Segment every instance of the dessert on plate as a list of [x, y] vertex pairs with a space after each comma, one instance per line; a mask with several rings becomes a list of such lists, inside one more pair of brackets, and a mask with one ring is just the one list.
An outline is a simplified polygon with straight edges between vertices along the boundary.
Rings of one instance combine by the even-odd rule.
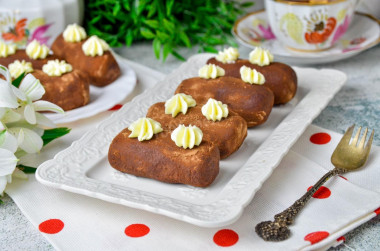
[[88, 37], [84, 29], [78, 25], [72, 24], [67, 27], [63, 33], [58, 36], [52, 45], [52, 49], [56, 55], [64, 59], [76, 69], [81, 71], [88, 75], [91, 84], [101, 87], [109, 84], [116, 80], [120, 76], [121, 72], [119, 66], [108, 45], [105, 41], [95, 36]]
[[21, 61], [30, 62], [33, 68], [41, 70], [43, 65], [47, 63], [50, 60], [61, 59], [57, 55], [53, 54], [47, 46], [43, 44], [41, 44], [36, 40], [34, 40], [27, 45], [25, 50], [23, 49], [19, 49], [14, 45], [10, 44], [6, 44], [0, 40], [0, 64], [8, 67], [12, 63], [17, 60]]
[[41, 99], [44, 100], [49, 101], [59, 106], [66, 111], [86, 105], [89, 101], [89, 78], [80, 71], [72, 68], [72, 66], [64, 61], [52, 60], [47, 62], [42, 68], [42, 70], [35, 70], [31, 73], [41, 82], [45, 89], [45, 93]]
[[140, 118], [118, 134], [113, 140], [109, 148], [108, 159], [112, 167], [119, 171], [142, 177], [150, 178], [169, 183], [179, 183], [186, 184], [198, 187], [205, 187], [210, 185], [219, 173], [219, 152], [218, 148], [214, 143], [202, 140], [203, 135], [201, 130], [195, 126], [188, 126], [180, 125], [172, 132], [162, 128], [159, 122], [149, 118]]
[[177, 88], [175, 93], [184, 93], [190, 95], [195, 99], [197, 103], [206, 103], [210, 97], [211, 98], [220, 101], [228, 106], [228, 109], [236, 113], [245, 119], [248, 127], [251, 127], [259, 125], [265, 122], [268, 118], [273, 106], [274, 98], [273, 92], [262, 84], [262, 78], [258, 77], [258, 73], [253, 73], [249, 72], [244, 80], [235, 77], [225, 76], [225, 72], [221, 67], [211, 64], [207, 64], [199, 70], [200, 77], [196, 77], [183, 80]]
[[182, 124], [187, 125], [194, 125], [200, 128], [203, 133], [203, 139], [206, 141], [212, 142], [219, 148], [220, 154], [220, 158], [223, 159], [227, 157], [239, 149], [247, 135], [247, 125], [245, 120], [234, 112], [228, 110], [227, 105], [223, 104], [219, 101], [210, 98], [205, 104], [197, 104], [191, 107], [196, 102], [189, 95], [181, 94], [177, 94], [167, 101], [154, 104], [149, 109], [146, 116], [159, 122], [163, 128], [169, 131], [173, 130]]
[[278, 62], [273, 62], [273, 55], [267, 50], [257, 47], [249, 54], [249, 60], [239, 58], [239, 54], [236, 48], [229, 48], [222, 51], [215, 57], [212, 58], [207, 61], [208, 64], [214, 64], [221, 67], [225, 70], [225, 76], [229, 76], [237, 78], [240, 78], [240, 70], [242, 66], [245, 66], [255, 70], [263, 74], [265, 81], [264, 85], [271, 89], [274, 95], [274, 103], [275, 105], [288, 103], [295, 95], [297, 88], [297, 77], [295, 71], [288, 65]]

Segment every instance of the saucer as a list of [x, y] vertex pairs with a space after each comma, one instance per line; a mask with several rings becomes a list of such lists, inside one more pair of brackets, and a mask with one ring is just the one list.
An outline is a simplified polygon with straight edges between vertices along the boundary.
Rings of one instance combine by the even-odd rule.
[[237, 20], [234, 25], [233, 34], [239, 43], [246, 47], [253, 49], [257, 46], [260, 46], [270, 50], [275, 57], [276, 60], [285, 62], [292, 64], [305, 65], [327, 63], [333, 62], [351, 57], [380, 43], [380, 23], [376, 19], [369, 15], [361, 13], [355, 13], [354, 18], [348, 30], [334, 46], [324, 51], [312, 52], [302, 52], [287, 48], [276, 39], [270, 28], [265, 10], [251, 13]]

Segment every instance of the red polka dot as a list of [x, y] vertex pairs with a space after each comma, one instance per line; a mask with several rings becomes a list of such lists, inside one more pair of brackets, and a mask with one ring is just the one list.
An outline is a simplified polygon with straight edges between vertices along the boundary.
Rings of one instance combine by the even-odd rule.
[[109, 111], [113, 111], [118, 110], [123, 106], [120, 104], [116, 104], [115, 106], [109, 109]]
[[347, 241], [346, 240], [344, 236], [342, 236], [338, 238], [337, 241], [338, 242], [342, 241], [343, 242]]
[[143, 224], [132, 224], [125, 228], [125, 233], [127, 236], [136, 238], [137, 237], [141, 237], [146, 235], [150, 232], [150, 228], [147, 226]]
[[376, 209], [374, 212], [377, 214], [375, 215], [379, 215], [380, 213], [380, 208]]
[[61, 220], [57, 219], [49, 219], [39, 224], [39, 230], [44, 233], [51, 234], [55, 234], [59, 232], [64, 228], [64, 224]]
[[329, 233], [325, 231], [318, 231], [316, 232], [310, 233], [304, 237], [305, 242], [306, 241], [308, 241], [312, 244], [313, 244], [317, 243], [326, 238], [329, 236]]
[[228, 229], [222, 229], [215, 233], [213, 240], [217, 245], [224, 247], [226, 247], [234, 245], [239, 240], [239, 236], [238, 235], [235, 231]]
[[325, 133], [316, 133], [314, 134], [310, 137], [310, 141], [315, 144], [321, 145], [322, 144], [326, 144], [330, 142], [331, 138], [331, 136], [329, 134]]
[[[324, 199], [328, 198], [331, 194], [330, 188], [329, 190], [327, 187], [321, 186], [313, 195], [312, 197], [315, 198], [320, 199]], [[307, 190], [309, 191], [312, 187], [311, 185]]]

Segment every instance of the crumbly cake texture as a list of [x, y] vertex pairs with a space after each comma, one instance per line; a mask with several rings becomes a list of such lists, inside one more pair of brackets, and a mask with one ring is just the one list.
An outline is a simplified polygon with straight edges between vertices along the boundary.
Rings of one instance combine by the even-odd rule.
[[254, 69], [263, 74], [265, 78], [265, 82], [264, 85], [272, 90], [274, 95], [274, 105], [283, 104], [288, 102], [295, 96], [297, 89], [297, 76], [294, 70], [289, 66], [285, 64], [277, 62], [273, 62], [266, 66], [261, 66], [254, 64], [250, 63], [249, 60], [243, 59], [239, 59], [234, 62], [236, 63], [223, 63], [218, 61], [214, 58], [212, 58], [207, 61], [208, 64], [213, 64], [217, 65], [221, 67], [225, 70], [225, 76], [229, 76], [241, 79], [240, 72], [240, 67], [245, 66]]
[[75, 69], [73, 71], [66, 73], [61, 76], [49, 76], [41, 70], [36, 70], [32, 73], [36, 78], [40, 80], [45, 89], [45, 93], [41, 99], [51, 102], [59, 106], [66, 111], [79, 107], [86, 105], [89, 101], [89, 81], [86, 75], [80, 71]]
[[107, 85], [113, 82], [120, 76], [121, 72], [118, 64], [116, 60], [110, 51], [105, 51], [103, 55], [94, 57], [85, 55], [82, 49], [82, 46], [86, 39], [80, 42], [66, 42], [61, 33], [56, 39], [51, 47], [54, 53], [58, 56], [63, 58], [76, 69], [82, 71], [88, 75], [90, 79], [90, 83], [96, 86], [102, 87]]
[[185, 126], [194, 125], [200, 128], [203, 133], [203, 140], [206, 141], [213, 142], [219, 148], [220, 154], [220, 158], [223, 159], [227, 157], [239, 149], [247, 135], [247, 124], [245, 120], [234, 112], [230, 111], [228, 117], [216, 122], [207, 120], [207, 118], [203, 115], [201, 111], [203, 104], [198, 104], [195, 107], [189, 108], [186, 114], [179, 113], [174, 119], [171, 114], [165, 114], [165, 102], [160, 102], [151, 106], [148, 111], [146, 117], [152, 118], [160, 123], [162, 127], [169, 131], [171, 131], [178, 127], [180, 124], [184, 124]]
[[259, 125], [266, 121], [272, 109], [274, 101], [274, 96], [272, 91], [268, 88], [262, 85], [251, 85], [235, 77], [219, 77], [215, 79], [205, 79], [197, 77], [193, 78], [185, 79], [176, 89], [175, 93], [184, 93], [190, 95], [199, 103], [206, 103], [209, 98], [215, 99], [223, 103], [228, 105], [229, 110], [236, 113], [246, 120], [248, 128]]
[[57, 59], [62, 60], [62, 58], [61, 58], [55, 54], [50, 55], [50, 54], [44, 59], [32, 59], [27, 55], [25, 50], [22, 49], [18, 50], [20, 49], [16, 50], [15, 54], [10, 55], [7, 57], [0, 57], [0, 64], [5, 66], [7, 67], [16, 60], [22, 61], [23, 59], [27, 62], [31, 62], [34, 70], [41, 70], [44, 64], [46, 64], [49, 60], [53, 60]]
[[178, 183], [190, 185], [198, 187], [207, 187], [214, 181], [219, 172], [219, 164], [220, 156], [218, 147], [213, 143], [206, 141], [202, 141], [200, 145], [191, 149], [184, 149], [175, 145], [171, 138], [170, 132], [165, 130], [161, 133], [155, 134], [151, 140], [143, 141], [139, 141], [135, 138], [128, 138], [131, 132], [127, 129], [123, 129], [113, 140], [109, 148], [108, 159], [111, 166], [117, 170], [134, 175], [153, 179], [169, 183]]

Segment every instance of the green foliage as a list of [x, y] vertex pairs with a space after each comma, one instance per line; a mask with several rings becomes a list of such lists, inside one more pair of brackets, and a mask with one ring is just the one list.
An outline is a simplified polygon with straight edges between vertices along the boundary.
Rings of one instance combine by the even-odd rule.
[[19, 169], [25, 173], [30, 174], [35, 173], [37, 169], [36, 167], [32, 167], [23, 165], [22, 164], [18, 164], [17, 167]]
[[48, 129], [44, 131], [44, 133], [41, 138], [42, 138], [44, 146], [49, 143], [53, 140], [63, 136], [69, 133], [71, 129], [65, 127], [61, 127], [61, 128]]
[[18, 88], [20, 86], [21, 82], [25, 76], [26, 75], [25, 71], [24, 73], [20, 74], [20, 76], [19, 76], [15, 79], [12, 81], [12, 85]]
[[98, 36], [104, 39], [113, 47], [118, 47], [124, 45], [130, 46], [134, 41], [149, 40], [153, 40], [153, 48], [156, 57], [165, 59], [170, 54], [182, 60], [184, 58], [175, 50], [179, 47], [184, 46], [189, 48], [193, 45], [199, 45], [202, 50], [208, 52], [216, 52], [215, 46], [226, 44], [236, 46], [236, 44], [231, 37], [231, 30], [235, 21], [240, 15], [244, 14], [244, 8], [251, 6], [251, 3], [240, 3], [229, 0], [185, 0], [181, 1], [169, 0], [87, 0], [85, 8], [85, 27], [89, 34]]

